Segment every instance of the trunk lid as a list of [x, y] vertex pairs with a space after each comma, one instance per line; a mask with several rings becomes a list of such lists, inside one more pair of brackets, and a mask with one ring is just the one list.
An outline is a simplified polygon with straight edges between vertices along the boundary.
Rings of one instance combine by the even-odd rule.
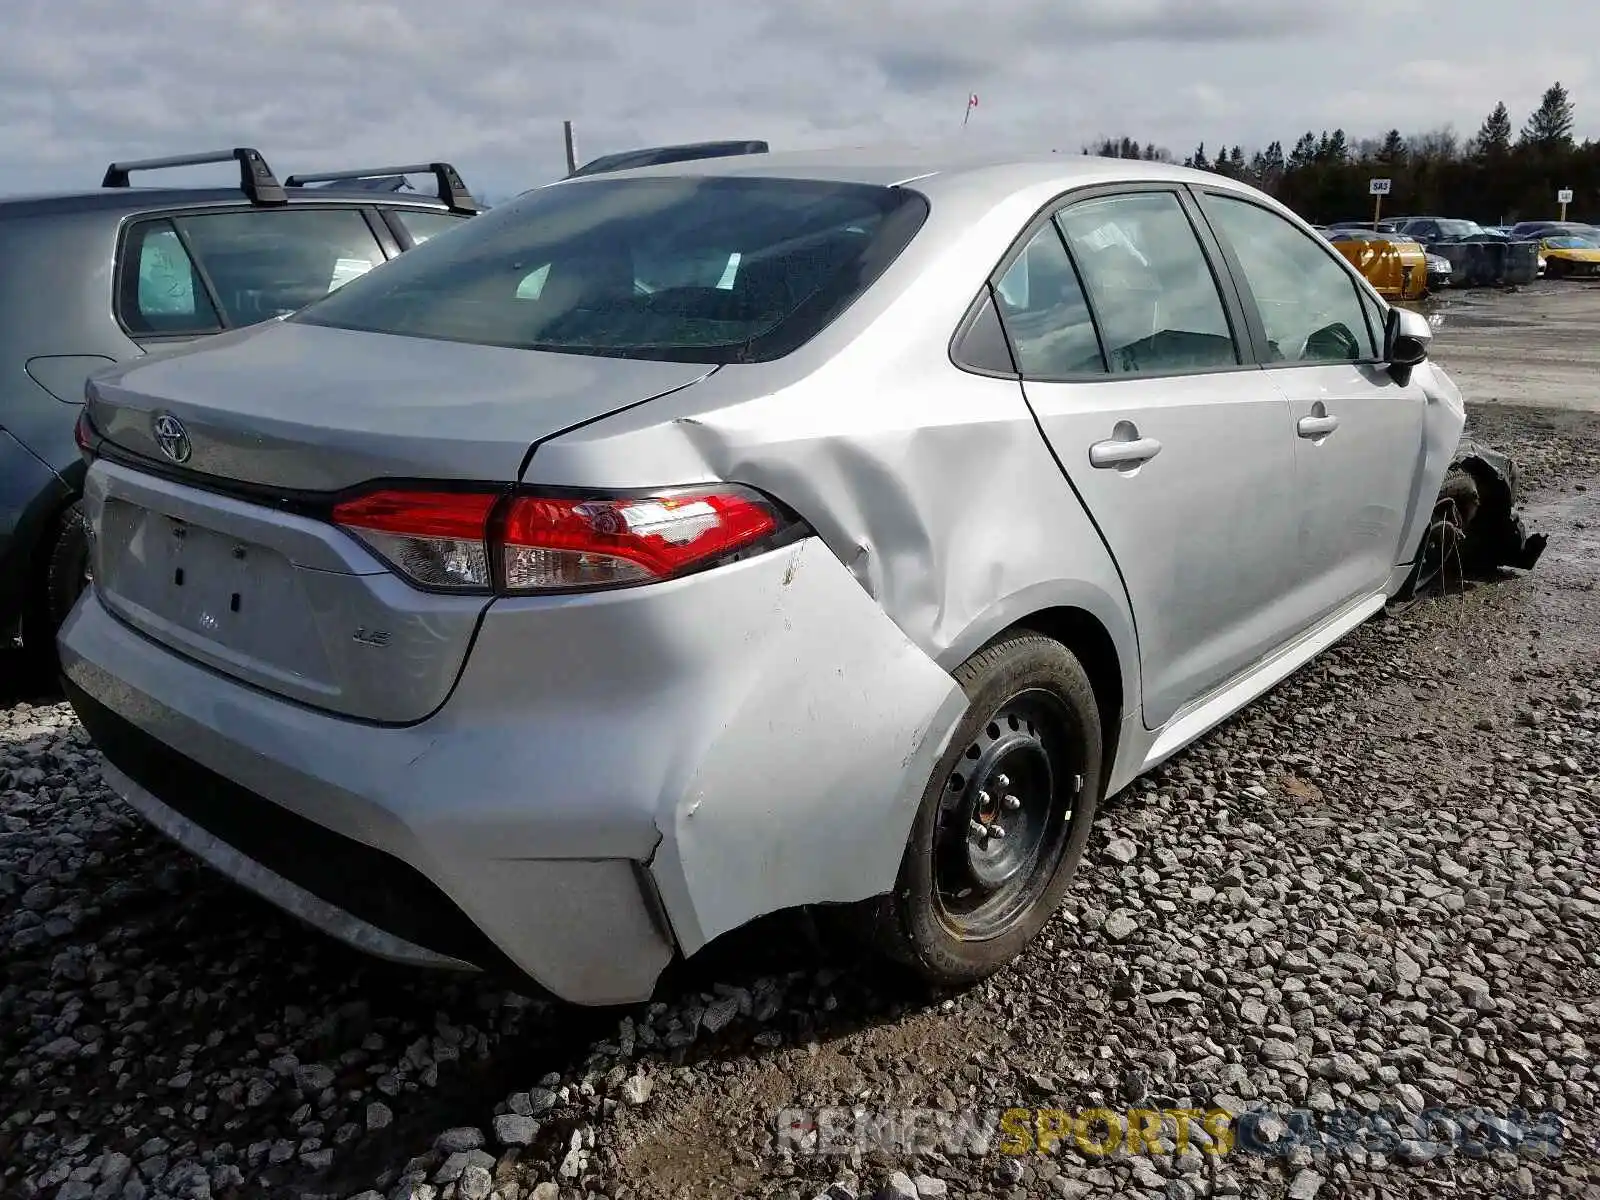
[[161, 450], [153, 426], [162, 413], [177, 418], [190, 450], [183, 469], [228, 481], [291, 491], [330, 492], [378, 478], [514, 481], [531, 444], [543, 437], [691, 384], [716, 369], [707, 365], [540, 352], [389, 335], [274, 321], [115, 367], [95, 381], [88, 408], [97, 431], [120, 448], [171, 467], [175, 460]]
[[713, 367], [538, 353], [279, 324], [115, 369], [93, 386], [89, 410], [98, 433], [124, 450], [175, 467], [156, 442], [155, 419], [167, 413], [181, 421], [190, 453], [181, 468], [215, 478], [190, 484], [181, 473], [152, 473], [104, 458], [94, 461], [85, 484], [85, 505], [94, 530], [93, 586], [102, 603], [122, 621], [189, 658], [267, 692], [343, 715], [393, 724], [421, 721], [443, 703], [461, 670], [487, 597], [428, 593], [410, 586], [349, 534], [323, 520], [225, 491], [230, 482], [288, 492], [329, 492], [374, 479], [515, 481], [530, 445], [543, 436], [692, 383]]

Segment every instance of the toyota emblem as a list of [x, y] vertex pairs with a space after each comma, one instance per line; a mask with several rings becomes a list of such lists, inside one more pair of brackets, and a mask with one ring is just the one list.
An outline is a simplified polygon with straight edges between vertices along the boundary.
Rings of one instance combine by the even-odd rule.
[[155, 441], [164, 455], [176, 463], [184, 463], [191, 457], [192, 449], [185, 427], [178, 418], [169, 413], [161, 412], [153, 415], [152, 428]]

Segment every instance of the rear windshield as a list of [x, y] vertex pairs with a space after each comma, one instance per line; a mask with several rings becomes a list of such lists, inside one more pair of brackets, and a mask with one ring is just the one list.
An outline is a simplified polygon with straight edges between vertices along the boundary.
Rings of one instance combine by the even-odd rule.
[[783, 179], [685, 177], [599, 180], [543, 187], [467, 222], [449, 237], [429, 241], [290, 318], [307, 324], [545, 351], [707, 363], [764, 361], [788, 353], [812, 337], [862, 293], [906, 245], [927, 216], [927, 202], [915, 193], [895, 188]]

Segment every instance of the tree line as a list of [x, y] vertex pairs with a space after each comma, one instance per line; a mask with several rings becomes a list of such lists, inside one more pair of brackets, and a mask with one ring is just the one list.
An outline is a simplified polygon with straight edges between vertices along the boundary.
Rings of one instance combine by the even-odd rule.
[[[1271, 194], [1314, 223], [1370, 217], [1373, 205], [1368, 186], [1370, 178], [1390, 178], [1392, 191], [1383, 201], [1383, 212], [1463, 218], [1490, 224], [1557, 217], [1557, 191], [1570, 188], [1574, 193], [1569, 220], [1600, 220], [1600, 141], [1574, 139], [1574, 106], [1566, 87], [1556, 81], [1517, 132], [1504, 102], [1498, 103], [1473, 137], [1463, 140], [1448, 128], [1405, 137], [1395, 128], [1380, 138], [1351, 140], [1343, 129], [1304, 133], [1288, 151], [1278, 140], [1247, 155], [1243, 147], [1219, 145], [1211, 152], [1203, 142], [1182, 164], [1243, 180]], [[1083, 148], [1090, 155], [1170, 162], [1179, 161], [1167, 148], [1118, 136]]]

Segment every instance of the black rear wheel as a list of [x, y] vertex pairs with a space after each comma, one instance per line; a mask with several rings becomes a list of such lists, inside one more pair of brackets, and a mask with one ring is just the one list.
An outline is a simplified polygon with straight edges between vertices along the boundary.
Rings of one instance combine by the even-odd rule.
[[32, 661], [42, 667], [53, 665], [56, 657], [55, 636], [77, 600], [92, 581], [89, 526], [82, 510], [81, 501], [75, 501], [62, 512], [56, 523], [33, 588], [26, 602], [22, 631], [24, 649]]
[[878, 902], [874, 915], [878, 944], [893, 957], [937, 984], [968, 984], [1005, 966], [1037, 936], [1059, 903], [1082, 856], [1102, 784], [1102, 736], [1098, 706], [1086, 671], [1068, 648], [1041, 635], [1024, 632], [984, 648], [954, 672], [969, 698], [969, 710], [928, 784], [907, 845], [895, 891]]

